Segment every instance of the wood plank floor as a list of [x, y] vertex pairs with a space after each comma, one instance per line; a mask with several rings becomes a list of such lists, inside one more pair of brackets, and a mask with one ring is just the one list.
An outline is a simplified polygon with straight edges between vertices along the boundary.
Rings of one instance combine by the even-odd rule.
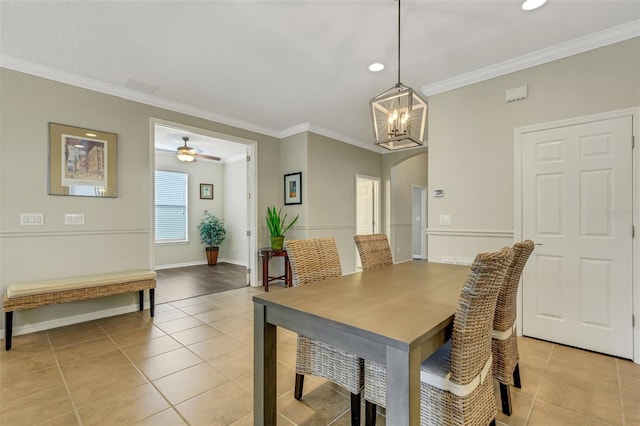
[[244, 266], [221, 262], [213, 266], [203, 265], [157, 270], [156, 289], [156, 303], [160, 304], [239, 288], [246, 287], [246, 267]]

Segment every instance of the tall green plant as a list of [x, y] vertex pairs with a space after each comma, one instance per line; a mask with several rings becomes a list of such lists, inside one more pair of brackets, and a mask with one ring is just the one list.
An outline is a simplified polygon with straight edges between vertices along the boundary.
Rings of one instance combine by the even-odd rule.
[[205, 243], [210, 247], [219, 247], [226, 237], [226, 231], [223, 220], [218, 218], [210, 212], [204, 209], [204, 214], [198, 226], [198, 229], [200, 233], [201, 243]]
[[282, 207], [278, 210], [276, 210], [275, 206], [269, 206], [267, 209], [267, 213], [266, 220], [271, 236], [283, 236], [289, 228], [295, 224], [298, 219], [299, 215], [297, 215], [293, 218], [289, 224], [286, 224], [287, 215], [285, 212], [284, 216], [281, 216]]

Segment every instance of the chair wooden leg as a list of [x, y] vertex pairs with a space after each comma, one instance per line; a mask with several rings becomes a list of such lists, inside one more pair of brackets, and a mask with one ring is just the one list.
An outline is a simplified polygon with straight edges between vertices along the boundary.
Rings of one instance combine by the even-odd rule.
[[294, 394], [294, 398], [298, 400], [302, 399], [302, 395], [304, 380], [304, 375], [296, 373], [296, 377]]
[[500, 392], [501, 398], [502, 412], [506, 415], [510, 416], [512, 412], [511, 399], [509, 385], [501, 383], [499, 383]]
[[372, 402], [365, 400], [365, 425], [368, 426], [374, 426], [376, 422], [377, 406], [377, 405], [372, 403]]
[[361, 408], [361, 394], [355, 394], [351, 393], [351, 426], [360, 426]]
[[521, 381], [519, 369], [519, 364], [516, 364], [513, 374], [514, 384], [515, 387], [520, 389], [521, 387]]

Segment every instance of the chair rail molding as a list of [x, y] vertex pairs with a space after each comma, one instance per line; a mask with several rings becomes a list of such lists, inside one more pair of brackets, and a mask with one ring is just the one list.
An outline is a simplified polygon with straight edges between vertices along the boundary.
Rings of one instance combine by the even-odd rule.
[[497, 230], [475, 229], [457, 229], [427, 228], [427, 235], [452, 236], [477, 237], [511, 238], [514, 238], [514, 230]]

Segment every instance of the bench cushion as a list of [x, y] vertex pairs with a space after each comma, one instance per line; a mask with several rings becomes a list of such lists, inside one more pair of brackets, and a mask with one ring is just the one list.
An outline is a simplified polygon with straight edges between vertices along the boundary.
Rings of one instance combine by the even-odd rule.
[[123, 272], [89, 275], [49, 280], [15, 283], [8, 286], [6, 293], [8, 299], [39, 294], [52, 293], [69, 290], [91, 287], [96, 287], [124, 282], [151, 280], [156, 278], [156, 272], [148, 270], [134, 270]]

